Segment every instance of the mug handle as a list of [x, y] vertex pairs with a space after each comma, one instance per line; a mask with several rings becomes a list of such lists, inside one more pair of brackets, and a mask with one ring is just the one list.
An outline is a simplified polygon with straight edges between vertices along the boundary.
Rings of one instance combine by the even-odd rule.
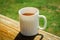
[[47, 26], [46, 27], [47, 23], [47, 20], [45, 16], [43, 15], [38, 15], [39, 18], [43, 18], [44, 20], [44, 26], [42, 27], [39, 26], [38, 28], [44, 30]]

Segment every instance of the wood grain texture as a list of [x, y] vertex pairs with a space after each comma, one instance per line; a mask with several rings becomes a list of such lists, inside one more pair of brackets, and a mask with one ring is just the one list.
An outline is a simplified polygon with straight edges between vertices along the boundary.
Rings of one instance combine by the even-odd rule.
[[[0, 40], [14, 40], [17, 35], [20, 31], [20, 27], [19, 22], [18, 22], [7, 17], [2, 15], [0, 15]], [[38, 30], [39, 34], [43, 34], [44, 36], [43, 40], [60, 40], [60, 37], [54, 35], [50, 33], [40, 30]], [[38, 36], [33, 40], [39, 40], [40, 37]]]

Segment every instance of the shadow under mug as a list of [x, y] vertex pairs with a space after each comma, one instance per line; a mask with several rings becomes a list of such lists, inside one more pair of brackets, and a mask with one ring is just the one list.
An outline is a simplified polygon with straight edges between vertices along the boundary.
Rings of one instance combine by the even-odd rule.
[[45, 37], [41, 34], [37, 34], [33, 36], [25, 36], [23, 35], [19, 32], [17, 36], [16, 36], [14, 40], [33, 40], [37, 37], [35, 36], [39, 36], [41, 37], [37, 40], [41, 40]]

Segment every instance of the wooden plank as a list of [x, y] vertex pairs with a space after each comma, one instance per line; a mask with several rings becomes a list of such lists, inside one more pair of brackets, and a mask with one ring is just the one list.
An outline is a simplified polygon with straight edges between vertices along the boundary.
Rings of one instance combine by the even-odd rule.
[[[11, 37], [6, 36], [8, 35], [2, 34], [0, 35], [1, 39], [0, 40], [12, 40]], [[0, 32], [2, 33], [1, 30]]]
[[40, 30], [39, 29], [39, 33], [44, 35], [44, 39], [53, 40], [60, 40], [60, 37], [54, 35], [50, 33]]
[[[13, 20], [9, 18], [2, 15], [0, 15], [0, 40], [4, 39], [3, 40], [8, 40], [9, 39], [14, 40], [14, 39], [19, 32], [20, 31], [20, 27], [19, 22]], [[43, 34], [44, 36], [43, 40], [60, 40], [60, 37], [54, 35], [50, 33], [40, 30], [39, 31], [38, 30], [39, 34]], [[37, 40], [41, 37], [38, 37], [33, 40]], [[8, 39], [6, 39], [6, 38], [7, 38]]]
[[[13, 21], [13, 20], [2, 15], [0, 15], [0, 31], [2, 34], [3, 35], [4, 35], [8, 37], [9, 39], [9, 37], [13, 39], [14, 39], [19, 32], [20, 30], [19, 23], [17, 21]], [[1, 40], [1, 36], [0, 38]], [[10, 20], [11, 20], [11, 21], [10, 22]], [[3, 36], [3, 37], [4, 37], [5, 36]]]
[[[14, 32], [14, 29], [9, 28], [4, 25], [2, 26], [3, 25], [1, 25], [0, 29], [1, 27], [0, 31], [6, 33], [4, 34], [10, 35], [14, 37], [16, 36], [18, 32], [15, 30]], [[6, 29], [5, 30], [5, 28], [6, 28]]]
[[[13, 29], [20, 31], [20, 29], [19, 28], [21, 28], [19, 27], [19, 23], [17, 21], [14, 21], [13, 20], [2, 15], [0, 15], [0, 23], [2, 23], [10, 27], [10, 28], [13, 28]], [[14, 27], [11, 27], [14, 26]], [[16, 27], [16, 28], [15, 27]], [[17, 29], [18, 28], [18, 29]]]

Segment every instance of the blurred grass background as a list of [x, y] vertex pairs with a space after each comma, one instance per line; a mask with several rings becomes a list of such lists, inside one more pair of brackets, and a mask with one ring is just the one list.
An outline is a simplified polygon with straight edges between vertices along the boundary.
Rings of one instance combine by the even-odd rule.
[[[60, 0], [0, 0], [0, 14], [4, 15], [15, 20], [19, 21], [18, 10], [24, 7], [35, 7], [39, 9], [40, 10], [40, 14], [43, 15], [45, 15], [47, 18], [48, 23], [47, 24], [47, 28], [44, 30], [55, 35], [60, 36]], [[42, 26], [43, 26], [43, 22], [44, 23], [42, 18], [41, 17], [40, 24]]]

